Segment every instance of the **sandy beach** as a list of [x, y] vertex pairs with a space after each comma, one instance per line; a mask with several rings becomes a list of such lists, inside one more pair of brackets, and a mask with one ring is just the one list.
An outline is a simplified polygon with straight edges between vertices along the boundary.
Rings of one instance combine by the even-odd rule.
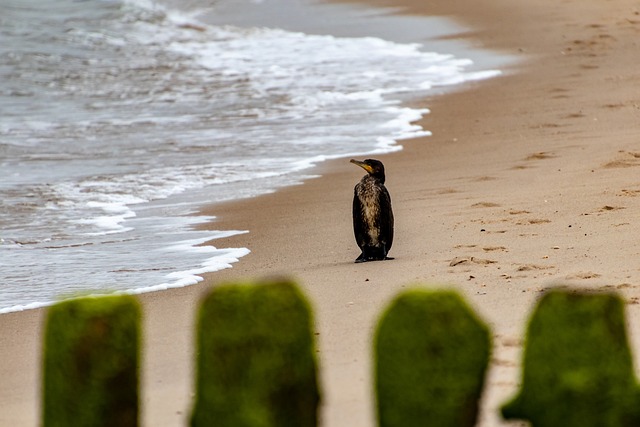
[[[327, 162], [313, 171], [323, 176], [266, 196], [213, 207], [207, 214], [216, 215], [215, 229], [251, 231], [214, 244], [226, 247], [247, 247], [252, 251], [231, 269], [209, 275], [201, 285], [140, 296], [144, 307], [143, 426], [186, 426], [191, 404], [193, 319], [201, 293], [218, 282], [255, 279], [283, 274], [298, 279], [315, 310], [323, 401], [320, 415], [323, 427], [375, 426], [371, 378], [371, 335], [379, 314], [398, 292], [414, 285], [458, 289], [493, 330], [493, 357], [487, 380], [479, 427], [505, 426], [496, 409], [518, 389], [522, 337], [530, 311], [545, 288], [556, 286], [618, 291], [628, 301], [627, 313], [636, 366], [640, 366], [640, 268], [634, 261], [639, 254], [640, 171], [640, 74], [636, 69], [640, 51], [640, 6], [632, 0], [535, 1], [526, 3], [501, 0], [419, 2], [415, 0], [366, 0], [368, 4], [405, 7], [408, 13], [448, 16], [469, 27], [469, 32], [458, 35], [473, 45], [513, 55], [518, 61], [499, 78], [466, 84], [454, 93], [422, 100], [419, 105], [432, 111], [420, 124], [434, 135], [403, 142], [403, 151], [379, 157], [385, 165], [396, 218], [396, 234], [391, 261], [353, 264], [358, 252], [351, 229], [351, 202], [353, 187], [363, 173], [346, 159]], [[0, 315], [0, 426], [34, 426], [38, 424], [40, 347], [43, 309]]]

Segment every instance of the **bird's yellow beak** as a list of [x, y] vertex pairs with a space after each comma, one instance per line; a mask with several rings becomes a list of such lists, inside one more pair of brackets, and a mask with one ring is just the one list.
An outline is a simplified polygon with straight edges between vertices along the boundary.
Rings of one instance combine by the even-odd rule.
[[361, 167], [367, 171], [368, 173], [372, 173], [372, 167], [367, 164], [363, 162], [353, 159], [351, 159], [350, 162]]

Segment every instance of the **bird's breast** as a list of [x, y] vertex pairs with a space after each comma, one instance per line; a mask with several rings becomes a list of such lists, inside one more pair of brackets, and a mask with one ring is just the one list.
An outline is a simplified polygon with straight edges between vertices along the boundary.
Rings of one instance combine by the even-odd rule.
[[370, 227], [377, 227], [380, 214], [380, 198], [382, 190], [381, 185], [375, 182], [374, 180], [365, 178], [356, 186], [356, 195], [360, 200], [362, 208], [362, 213], [366, 223]]

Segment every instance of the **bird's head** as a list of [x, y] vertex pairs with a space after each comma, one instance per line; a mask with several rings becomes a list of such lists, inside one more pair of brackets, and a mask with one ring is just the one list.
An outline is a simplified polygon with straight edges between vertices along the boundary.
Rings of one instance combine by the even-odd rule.
[[379, 179], [383, 184], [385, 180], [385, 172], [383, 163], [377, 160], [373, 159], [366, 159], [363, 161], [359, 161], [351, 158], [350, 162], [359, 166], [366, 170], [368, 174], [374, 177]]

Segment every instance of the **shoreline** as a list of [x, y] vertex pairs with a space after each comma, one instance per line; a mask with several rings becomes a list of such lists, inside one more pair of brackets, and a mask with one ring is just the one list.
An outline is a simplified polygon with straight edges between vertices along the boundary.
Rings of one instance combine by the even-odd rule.
[[[640, 32], [640, 9], [630, 0], [604, 4], [598, 1], [554, 3], [550, 0], [538, 0], [535, 4], [515, 5], [505, 0], [465, 1], [425, 5], [415, 0], [366, 0], [364, 4], [408, 6], [408, 12], [453, 16], [473, 29], [459, 36], [475, 45], [527, 57], [514, 72], [493, 79], [466, 83], [462, 89], [423, 100], [431, 112], [420, 123], [434, 135], [403, 142], [403, 151], [383, 155], [396, 217], [396, 241], [389, 262], [353, 264], [358, 251], [352, 236], [350, 211], [353, 186], [362, 174], [345, 160], [331, 160], [317, 167], [323, 176], [271, 194], [215, 207], [215, 229], [250, 229], [249, 233], [224, 239], [225, 245], [253, 250], [232, 268], [207, 275], [204, 282], [188, 287], [140, 295], [144, 316], [144, 339], [142, 383], [143, 426], [185, 426], [191, 402], [193, 322], [200, 295], [217, 282], [255, 279], [282, 273], [296, 278], [315, 310], [323, 395], [322, 426], [375, 425], [370, 376], [370, 337], [375, 321], [394, 295], [415, 283], [456, 288], [489, 325], [494, 335], [492, 365], [487, 379], [479, 426], [506, 426], [494, 409], [515, 392], [518, 381], [522, 334], [531, 308], [545, 287], [560, 284], [597, 290], [617, 290], [628, 300], [627, 315], [636, 367], [640, 356], [640, 271], [631, 261], [640, 249], [633, 237], [639, 228], [634, 221], [640, 208], [640, 184], [635, 175], [640, 162], [640, 143], [636, 137], [640, 108], [630, 88], [637, 82], [634, 61], [639, 50], [634, 41]], [[38, 418], [40, 331], [44, 309], [0, 315], [2, 383], [0, 387], [0, 425], [36, 425]], [[452, 259], [465, 257], [488, 261], [453, 265]]]

